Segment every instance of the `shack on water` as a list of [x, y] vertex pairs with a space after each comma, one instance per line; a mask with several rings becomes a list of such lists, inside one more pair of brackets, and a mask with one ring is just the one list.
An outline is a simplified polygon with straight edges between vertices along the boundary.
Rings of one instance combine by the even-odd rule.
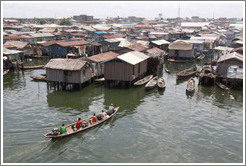
[[115, 58], [120, 54], [118, 54], [114, 52], [111, 51], [107, 52], [99, 54], [89, 57], [84, 57], [80, 59], [87, 61], [91, 64], [93, 70], [94, 76], [95, 77], [102, 77], [104, 74], [104, 62], [105, 62], [111, 59]]
[[192, 60], [194, 57], [194, 48], [192, 43], [189, 43], [182, 40], [178, 40], [174, 42], [169, 44], [169, 48], [168, 46], [169, 52], [169, 58], [177, 60]]
[[83, 86], [88, 84], [93, 76], [93, 73], [89, 63], [80, 59], [73, 59], [55, 58], [57, 59], [52, 59], [45, 65], [46, 71], [46, 78], [48, 85], [48, 87], [52, 85], [49, 83], [53, 83], [54, 88], [59, 90], [60, 88], [64, 90], [64, 89], [68, 89], [77, 88], [81, 89]]
[[217, 73], [216, 71], [218, 81], [222, 82], [231, 87], [232, 88], [243, 88], [243, 55], [240, 54], [236, 52], [235, 52], [225, 55], [221, 56], [218, 60]]
[[64, 57], [69, 53], [73, 53], [79, 56], [85, 55], [86, 53], [86, 45], [89, 45], [90, 43], [84, 40], [79, 40], [81, 41], [51, 41], [47, 43], [45, 43], [41, 44], [45, 47], [49, 47], [49, 49], [48, 50], [50, 55], [61, 58]]
[[132, 51], [118, 56], [106, 62], [105, 63], [104, 73], [104, 77], [106, 81], [106, 84], [110, 86], [129, 86], [135, 81], [143, 77], [147, 71], [147, 60], [149, 56], [143, 53], [136, 51]]

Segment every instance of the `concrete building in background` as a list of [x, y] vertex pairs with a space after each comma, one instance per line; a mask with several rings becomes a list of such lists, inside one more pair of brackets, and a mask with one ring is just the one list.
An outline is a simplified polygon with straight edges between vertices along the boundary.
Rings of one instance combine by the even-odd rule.
[[73, 19], [77, 21], [78, 22], [84, 22], [93, 21], [94, 17], [92, 16], [83, 15], [79, 15], [77, 16], [73, 16]]

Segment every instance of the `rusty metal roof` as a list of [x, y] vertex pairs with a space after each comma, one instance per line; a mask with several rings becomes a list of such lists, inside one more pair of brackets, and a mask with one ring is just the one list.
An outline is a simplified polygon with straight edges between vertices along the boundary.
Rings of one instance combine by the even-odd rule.
[[45, 44], [42, 44], [47, 46], [54, 45], [58, 45], [64, 47], [74, 46], [78, 46], [83, 45], [90, 44], [90, 43], [84, 40], [81, 40], [77, 41], [53, 41], [49, 43]]
[[170, 49], [168, 50], [192, 50], [193, 48], [193, 44], [191, 43], [186, 42], [182, 40], [178, 40], [172, 43], [170, 43], [168, 48]]
[[107, 52], [95, 55], [87, 58], [88, 59], [95, 62], [104, 62], [114, 58], [118, 56], [120, 54], [118, 54], [114, 52], [110, 51], [111, 52]]
[[28, 42], [18, 41], [7, 41], [3, 46], [6, 48], [12, 48], [23, 49], [25, 47], [29, 44]]
[[45, 66], [45, 68], [55, 69], [58, 70], [62, 70], [77, 71], [82, 69], [86, 63], [87, 62], [80, 59], [67, 59], [61, 58], [57, 58], [55, 59], [51, 59]]
[[139, 52], [147, 50], [149, 48], [139, 43], [132, 45], [127, 48], [134, 50], [135, 51], [141, 51]]
[[156, 47], [152, 48], [145, 51], [151, 54], [156, 54], [165, 53], [165, 51], [160, 49]]

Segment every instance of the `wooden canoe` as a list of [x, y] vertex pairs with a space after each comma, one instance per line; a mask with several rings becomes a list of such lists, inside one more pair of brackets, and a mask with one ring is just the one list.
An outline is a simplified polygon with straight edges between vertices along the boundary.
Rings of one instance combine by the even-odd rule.
[[152, 89], [157, 85], [158, 77], [156, 76], [150, 80], [145, 86], [146, 89]]
[[165, 71], [168, 73], [170, 73], [170, 69], [169, 71], [167, 67], [165, 67]]
[[216, 85], [220, 88], [224, 90], [225, 90], [229, 91], [230, 89], [225, 85], [221, 83], [217, 82], [216, 81]]
[[103, 78], [101, 78], [95, 79], [95, 82], [104, 82], [105, 80], [104, 76]]
[[176, 59], [168, 59], [169, 62], [180, 63], [188, 62], [192, 62], [192, 60], [188, 60]]
[[3, 76], [9, 73], [9, 69], [8, 69], [4, 71], [3, 72]]
[[201, 60], [205, 58], [205, 56], [206, 55], [202, 54], [196, 58], [198, 59], [196, 60]]
[[144, 78], [139, 80], [134, 83], [134, 86], [138, 86], [143, 85], [148, 82], [153, 78], [153, 75], [149, 75], [145, 77]]
[[46, 81], [46, 78], [44, 77], [30, 76], [33, 80], [38, 81]]
[[195, 80], [192, 78], [190, 78], [187, 83], [186, 91], [189, 92], [194, 92], [195, 88]]
[[35, 66], [23, 66], [23, 69], [39, 69], [44, 67], [44, 65], [39, 65]]
[[52, 138], [53, 139], [66, 137], [77, 133], [81, 132], [98, 125], [108, 120], [116, 114], [119, 108], [120, 107], [116, 107], [115, 110], [115, 112], [109, 116], [108, 117], [96, 122], [97, 123], [91, 124], [89, 123], [90, 119], [91, 119], [91, 117], [81, 120], [84, 122], [82, 123], [87, 123], [87, 121], [89, 125], [87, 127], [76, 129], [73, 130], [72, 128], [73, 124], [75, 127], [76, 122], [73, 123], [65, 126], [66, 128], [66, 132], [62, 134], [58, 135], [52, 135], [52, 132], [47, 132], [49, 133], [44, 134], [44, 137], [48, 138]]
[[163, 77], [159, 77], [161, 78], [158, 78], [157, 85], [159, 89], [164, 89], [166, 86], [165, 82]]
[[196, 67], [192, 67], [179, 72], [177, 75], [177, 79], [180, 79], [189, 77], [195, 75], [197, 72], [197, 67], [195, 66]]

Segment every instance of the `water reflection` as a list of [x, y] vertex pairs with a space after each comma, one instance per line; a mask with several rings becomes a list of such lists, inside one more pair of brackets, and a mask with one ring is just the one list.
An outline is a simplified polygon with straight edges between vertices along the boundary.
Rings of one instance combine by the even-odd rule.
[[23, 71], [18, 71], [20, 72], [11, 72], [4, 76], [3, 79], [3, 88], [5, 89], [18, 91], [18, 89], [26, 87], [26, 83], [25, 74]]
[[72, 91], [74, 92], [68, 91], [52, 91], [47, 94], [47, 102], [49, 107], [64, 108], [69, 108], [75, 110], [84, 111], [88, 111], [89, 109], [89, 107], [92, 103], [103, 99], [103, 93], [104, 89], [105, 88], [94, 85], [89, 85], [91, 86], [88, 86], [79, 91]]

